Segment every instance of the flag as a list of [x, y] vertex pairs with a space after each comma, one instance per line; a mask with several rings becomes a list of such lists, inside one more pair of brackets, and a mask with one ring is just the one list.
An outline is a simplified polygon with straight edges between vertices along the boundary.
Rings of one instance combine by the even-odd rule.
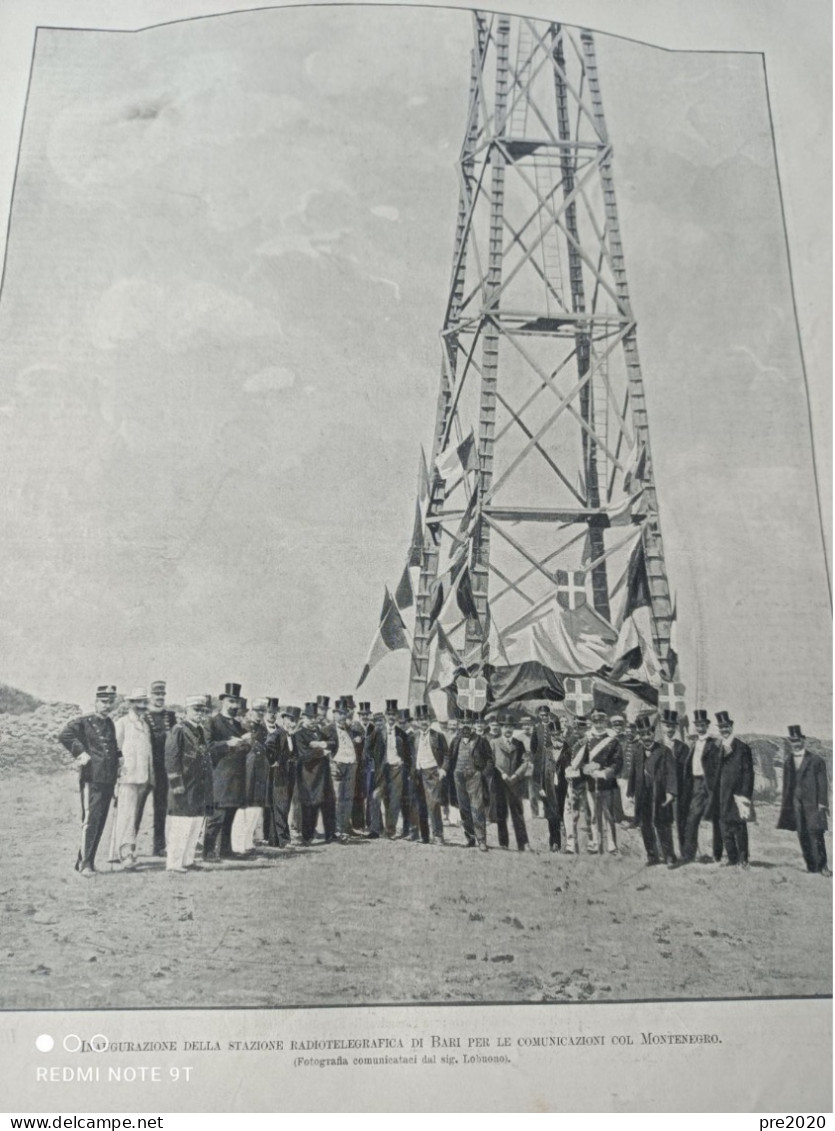
[[670, 638], [667, 651], [666, 664], [667, 670], [670, 680], [675, 680], [678, 672], [677, 617], [677, 602], [674, 600], [670, 626]]
[[407, 630], [398, 608], [386, 586], [379, 625], [371, 646], [366, 663], [357, 684], [357, 688], [362, 685], [372, 668], [389, 652], [410, 647]]
[[557, 569], [555, 577], [556, 583], [556, 596], [558, 604], [565, 610], [574, 610], [586, 603], [586, 576], [585, 572], [566, 571]]
[[639, 484], [643, 482], [646, 475], [647, 453], [645, 445], [641, 442], [636, 442], [625, 467], [623, 485], [624, 492], [632, 493], [639, 489]]
[[442, 627], [438, 625], [437, 629], [434, 661], [427, 685], [429, 689], [436, 687], [443, 690], [453, 684], [456, 674], [462, 666], [458, 655]]
[[405, 567], [395, 593], [395, 601], [398, 609], [403, 610], [413, 607], [414, 601], [414, 593], [409, 568], [408, 562]]
[[471, 427], [470, 434], [457, 446], [450, 445], [436, 456], [435, 467], [440, 478], [446, 483], [449, 479], [459, 475], [463, 472], [474, 471], [478, 469], [478, 455], [474, 431]]
[[507, 662], [512, 665], [535, 663], [563, 675], [583, 676], [603, 670], [611, 663], [613, 647], [617, 639], [617, 634], [611, 625], [599, 615], [588, 601], [577, 604], [574, 609], [563, 608], [556, 594], [547, 603], [530, 611], [502, 633], [502, 643]]
[[461, 616], [478, 618], [466, 552], [462, 552], [451, 564], [448, 570], [434, 580], [430, 586], [431, 601], [429, 615], [429, 628], [437, 621], [447, 625], [451, 614], [458, 620]]
[[643, 665], [648, 681], [656, 685], [660, 676], [660, 667], [653, 640], [652, 627], [651, 598], [643, 539], [639, 537], [631, 554], [626, 573], [626, 593], [617, 642], [614, 651], [610, 678], [616, 682], [629, 670], [633, 670]]
[[423, 519], [420, 500], [416, 500], [415, 516], [412, 537], [410, 545], [407, 563], [408, 566], [420, 566], [423, 548], [424, 537], [423, 528]]

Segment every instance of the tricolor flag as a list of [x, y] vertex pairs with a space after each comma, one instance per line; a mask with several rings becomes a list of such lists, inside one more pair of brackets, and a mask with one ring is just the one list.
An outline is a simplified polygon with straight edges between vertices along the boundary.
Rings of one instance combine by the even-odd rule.
[[395, 601], [397, 606], [400, 610], [404, 610], [413, 606], [414, 602], [414, 591], [409, 570], [410, 566], [407, 562], [399, 583], [395, 592]]
[[609, 678], [617, 683], [628, 670], [633, 670], [643, 665], [648, 681], [655, 683], [660, 676], [660, 667], [653, 640], [652, 629], [651, 596], [642, 535], [639, 537], [630, 557], [626, 573], [627, 592], [618, 633], [618, 640], [613, 653], [612, 668]]
[[407, 649], [411, 646], [405, 624], [387, 586], [381, 614], [379, 626], [372, 643], [365, 666], [357, 684], [357, 689], [361, 686], [371, 670], [387, 653], [401, 649]]
[[474, 431], [471, 427], [469, 435], [457, 446], [451, 444], [436, 456], [435, 467], [438, 474], [445, 484], [451, 478], [460, 476], [463, 472], [474, 471], [478, 469], [478, 454]]

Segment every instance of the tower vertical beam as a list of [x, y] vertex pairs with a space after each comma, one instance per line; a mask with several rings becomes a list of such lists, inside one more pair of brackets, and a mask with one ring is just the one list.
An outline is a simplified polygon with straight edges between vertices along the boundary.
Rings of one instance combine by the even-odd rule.
[[[560, 163], [564, 198], [568, 201], [565, 207], [565, 225], [572, 238], [567, 243], [572, 309], [575, 314], [586, 313], [582, 259], [579, 253], [580, 239], [577, 218], [577, 204], [575, 196], [574, 153], [568, 144], [561, 147]], [[592, 380], [585, 383], [580, 395], [580, 410], [583, 420], [590, 426], [591, 432], [583, 430], [581, 439], [583, 469], [587, 506], [597, 509], [600, 505], [597, 447], [594, 437], [594, 410]], [[553, 44], [558, 133], [562, 142], [572, 141], [565, 76], [565, 59], [562, 26], [557, 26], [554, 31]], [[593, 601], [596, 611], [607, 620], [611, 619], [606, 561], [602, 559], [591, 571]], [[578, 375], [581, 379], [589, 372], [591, 346], [588, 325], [578, 321], [575, 337]], [[596, 562], [605, 554], [603, 530], [590, 525], [588, 529], [589, 560]]]
[[[495, 37], [496, 66], [494, 100], [494, 135], [489, 154], [491, 169], [488, 261], [483, 297], [483, 321], [479, 416], [479, 468], [478, 479], [479, 499], [482, 503], [489, 492], [492, 481], [496, 416], [498, 367], [500, 340], [500, 299], [503, 259], [504, 222], [505, 160], [503, 147], [494, 143], [506, 135], [509, 71], [510, 18], [501, 15], [497, 21]], [[473, 592], [479, 622], [468, 618], [465, 635], [466, 654], [483, 641], [487, 616], [491, 527], [483, 518], [479, 517], [474, 528], [470, 566]]]
[[[473, 12], [475, 47], [471, 54], [470, 89], [467, 128], [460, 161], [461, 186], [459, 192], [453, 254], [448, 326], [450, 331], [442, 339], [444, 353], [435, 422], [430, 468], [430, 497], [427, 508], [427, 519], [442, 509], [444, 500], [444, 487], [434, 474], [434, 462], [443, 441], [451, 408], [453, 385], [457, 367], [458, 333], [466, 276], [470, 208], [474, 182], [474, 165], [473, 154], [479, 134], [479, 83], [486, 47], [488, 31], [485, 18], [480, 12]], [[431, 587], [437, 577], [439, 561], [439, 545], [428, 522], [425, 526], [416, 601], [416, 613], [409, 690], [409, 704], [425, 702], [429, 674], [429, 616], [431, 608]]]
[[[638, 350], [635, 323], [632, 317], [611, 164], [612, 150], [609, 144], [600, 88], [593, 37], [585, 29], [580, 35], [589, 94], [597, 130], [604, 145], [598, 157], [612, 267], [620, 306], [630, 316], [623, 343], [627, 372], [629, 399], [636, 444], [643, 446], [646, 454], [643, 501], [649, 519], [644, 530], [644, 545], [651, 596], [654, 644], [665, 668], [670, 644], [672, 617], [672, 606], [664, 556], [650, 447], [648, 419], [642, 373]], [[674, 673], [667, 671], [670, 678]]]

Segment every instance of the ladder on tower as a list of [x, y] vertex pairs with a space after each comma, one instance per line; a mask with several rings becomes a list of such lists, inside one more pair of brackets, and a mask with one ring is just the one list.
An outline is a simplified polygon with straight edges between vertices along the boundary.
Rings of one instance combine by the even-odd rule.
[[608, 390], [609, 358], [606, 352], [599, 356], [592, 343], [591, 350], [591, 360], [594, 371], [591, 378], [592, 422], [594, 433], [602, 442], [594, 444], [594, 456], [597, 468], [597, 481], [602, 488], [607, 484], [610, 469], [608, 456], [609, 402]]

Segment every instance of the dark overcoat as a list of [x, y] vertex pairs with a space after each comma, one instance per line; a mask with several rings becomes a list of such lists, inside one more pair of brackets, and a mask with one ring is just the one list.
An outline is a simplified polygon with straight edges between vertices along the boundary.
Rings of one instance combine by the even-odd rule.
[[750, 747], [737, 737], [733, 737], [729, 751], [719, 742], [718, 761], [718, 773], [712, 794], [709, 816], [715, 816], [717, 820], [736, 821], [740, 820], [740, 814], [733, 796], [742, 796], [752, 799], [754, 784], [753, 755]]
[[[677, 777], [675, 761], [669, 748], [656, 740], [648, 752], [640, 742], [635, 746], [626, 796], [634, 798], [636, 822], [648, 821], [657, 826], [671, 826], [675, 821], [675, 798], [677, 786]], [[667, 794], [674, 799], [670, 804], [664, 804]]]
[[225, 808], [246, 807], [246, 763], [248, 743], [242, 744], [233, 748], [228, 745], [230, 739], [234, 737], [246, 738], [242, 724], [238, 719], [219, 714], [212, 717], [209, 724], [208, 745], [213, 768], [213, 802], [216, 807]]
[[164, 760], [167, 741], [169, 735], [177, 723], [176, 715], [173, 711], [166, 709], [146, 711], [145, 716], [150, 727], [152, 744], [152, 755], [155, 763]]
[[302, 805], [315, 806], [323, 804], [330, 779], [330, 758], [328, 750], [312, 746], [312, 742], [329, 741], [327, 735], [323, 736], [319, 726], [313, 723], [302, 723], [293, 736], [296, 749], [297, 777], [298, 796]]
[[[165, 745], [165, 769], [169, 784], [167, 799], [169, 815], [181, 817], [202, 817], [213, 804], [212, 782], [212, 769], [206, 736], [202, 727], [184, 720], [169, 732]], [[185, 792], [179, 793], [173, 792], [181, 786]]]
[[[373, 774], [373, 788], [377, 788], [382, 784], [384, 768], [386, 764], [388, 740], [387, 729], [384, 725], [382, 728], [375, 727], [370, 735], [366, 738], [365, 747], [366, 757], [370, 760]], [[397, 757], [407, 771], [411, 767], [412, 761], [412, 749], [409, 737], [402, 728], [396, 725], [393, 732]]]
[[265, 807], [271, 804], [270, 793], [270, 769], [265, 750], [268, 734], [266, 726], [262, 722], [252, 721], [247, 727], [252, 743], [246, 755], [245, 774], [246, 805], [250, 807]]
[[71, 722], [60, 732], [58, 739], [75, 759], [85, 752], [90, 755], [91, 761], [80, 770], [80, 782], [104, 785], [114, 785], [117, 779], [120, 755], [116, 739], [114, 720], [110, 717], [94, 714], [81, 717]]
[[[676, 748], [684, 746], [683, 750], [673, 751], [676, 758], [678, 784], [677, 809], [685, 817], [689, 812], [694, 790], [693, 765], [697, 736], [692, 734], [685, 743], [676, 742]], [[712, 736], [708, 736], [704, 747], [703, 762], [705, 782], [711, 801], [705, 816], [712, 819], [715, 817], [714, 793], [719, 771], [721, 749], [718, 740]]]
[[284, 728], [278, 726], [267, 738], [265, 745], [265, 755], [271, 769], [272, 790], [275, 797], [286, 797], [291, 795], [295, 785], [297, 771], [295, 749], [295, 734], [290, 736]]
[[806, 750], [798, 771], [791, 753], [786, 755], [783, 768], [783, 791], [781, 808], [777, 828], [796, 831], [804, 819], [809, 831], [822, 832], [827, 830], [828, 786], [826, 765], [823, 757]]

